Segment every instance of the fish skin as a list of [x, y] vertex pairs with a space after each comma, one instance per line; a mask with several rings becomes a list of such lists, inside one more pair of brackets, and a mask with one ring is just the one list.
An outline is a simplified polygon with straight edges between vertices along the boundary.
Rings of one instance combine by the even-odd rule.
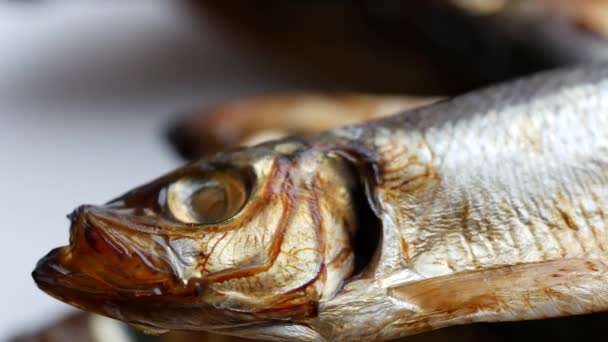
[[[543, 74], [486, 89], [376, 122], [365, 127], [339, 128], [337, 134], [367, 148], [378, 171], [374, 194], [382, 224], [383, 241], [371, 281], [361, 280], [362, 284], [350, 284], [354, 295], [346, 291], [322, 308], [320, 321], [332, 322], [322, 325], [335, 336], [346, 339], [388, 339], [449, 325], [483, 321], [504, 321], [543, 318], [608, 310], [608, 277], [605, 266], [608, 247], [608, 222], [606, 216], [608, 197], [608, 71], [605, 65], [589, 67]], [[484, 305], [480, 293], [478, 307], [470, 313], [418, 304], [406, 295], [431, 279], [444, 280], [443, 285], [454, 286], [456, 281], [470, 277], [475, 280], [463, 287], [471, 292], [477, 286], [487, 289], [485, 296], [503, 287], [514, 287], [497, 303]], [[560, 287], [551, 285], [558, 273], [543, 272], [545, 265], [558, 265], [556, 269], [572, 267], [567, 280], [561, 279]], [[504, 267], [525, 274], [517, 281], [501, 274]], [[356, 313], [362, 315], [361, 328], [338, 317], [351, 317]], [[429, 298], [455, 295], [427, 289]], [[539, 284], [538, 293], [526, 282], [535, 278]], [[344, 305], [346, 297], [356, 304], [353, 312]], [[518, 286], [530, 287], [527, 295], [517, 294]], [[375, 322], [366, 324], [362, 308], [368, 308], [367, 320], [374, 317]], [[428, 321], [420, 325], [421, 315]], [[585, 261], [598, 266], [587, 267]], [[384, 315], [373, 315], [380, 310]]]
[[[140, 325], [170, 329], [201, 330], [274, 340], [386, 340], [457, 324], [547, 318], [608, 310], [608, 220], [608, 63], [547, 73], [484, 89], [436, 104], [365, 124], [344, 127], [303, 138], [289, 138], [203, 159], [131, 192], [105, 206], [86, 208], [75, 214], [72, 245], [46, 256], [33, 274], [40, 287], [56, 297], [83, 308]], [[158, 202], [164, 188], [194, 170], [218, 169], [218, 165], [254, 166], [257, 184], [244, 208], [231, 220], [199, 229], [166, 219]], [[365, 186], [370, 206], [380, 221], [381, 239], [375, 255], [361, 273], [351, 278], [356, 251], [346, 238], [370, 228], [353, 223], [352, 188], [358, 185], [342, 161], [358, 166], [353, 173]], [[259, 227], [281, 233], [261, 238], [263, 254], [243, 252], [225, 243], [218, 251], [208, 246], [223, 244], [221, 232], [234, 231], [235, 241], [252, 231], [244, 217], [265, 219]], [[278, 237], [292, 246], [310, 242], [310, 252], [301, 259], [285, 259], [285, 265], [310, 266], [293, 282], [271, 266], [285, 251], [271, 247]], [[226, 274], [240, 272], [233, 268], [257, 258], [269, 262], [260, 291], [253, 291], [248, 280], [225, 281]], [[154, 279], [154, 289], [128, 284], [128, 273], [112, 279], [112, 263], [144, 270], [134, 274], [132, 282]], [[202, 254], [193, 264], [213, 265], [212, 271], [176, 265], [175, 256], [183, 256], [186, 248], [191, 255]], [[74, 260], [78, 252], [88, 258], [86, 267]], [[116, 253], [121, 244], [134, 249], [134, 253]], [[287, 229], [271, 228], [271, 222], [285, 222]], [[95, 259], [107, 254], [113, 257], [99, 264]], [[100, 273], [87, 273], [91, 264]], [[337, 260], [343, 260], [334, 268], [327, 267]], [[117, 283], [98, 279], [104, 275]], [[80, 284], [72, 275], [85, 278]], [[142, 293], [136, 296], [131, 285]], [[246, 272], [238, 278], [252, 277]], [[280, 219], [288, 211], [291, 217]]]
[[389, 236], [392, 244], [382, 258], [376, 274], [390, 274], [406, 265], [425, 278], [488, 267], [566, 258], [602, 258], [608, 248], [608, 235], [605, 218], [608, 201], [608, 97], [608, 69], [598, 66], [544, 74], [479, 91], [363, 126], [337, 129], [340, 135], [351, 139], [372, 153], [377, 167], [376, 201], [380, 207], [385, 236]]

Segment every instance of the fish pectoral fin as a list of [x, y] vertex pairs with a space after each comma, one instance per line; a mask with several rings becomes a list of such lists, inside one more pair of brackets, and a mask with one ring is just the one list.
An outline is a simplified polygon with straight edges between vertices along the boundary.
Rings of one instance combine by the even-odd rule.
[[407, 330], [408, 334], [460, 324], [475, 322], [494, 322], [538, 319], [590, 313], [608, 310], [608, 264], [599, 260], [575, 259], [566, 259], [542, 262], [512, 265], [458, 273], [429, 279], [389, 288], [388, 293], [392, 300], [420, 308], [416, 313], [404, 316], [394, 323], [394, 328]]

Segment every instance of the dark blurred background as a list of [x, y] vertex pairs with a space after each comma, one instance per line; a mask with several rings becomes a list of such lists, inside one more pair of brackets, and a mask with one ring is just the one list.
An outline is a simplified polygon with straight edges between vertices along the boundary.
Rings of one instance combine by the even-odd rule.
[[608, 55], [607, 32], [608, 3], [600, 0], [570, 1], [548, 0], [509, 1], [491, 0], [434, 0], [424, 1], [370, 0], [260, 1], [162, 1], [136, 0], [94, 2], [20, 1], [0, 2], [0, 156], [1, 188], [0, 207], [2, 219], [0, 341], [19, 332], [31, 332], [43, 324], [54, 321], [73, 310], [37, 290], [29, 275], [37, 260], [50, 249], [68, 241], [68, 223], [64, 215], [81, 203], [102, 203], [124, 191], [168, 171], [183, 162], [166, 140], [166, 128], [184, 113], [197, 112], [218, 101], [226, 101], [242, 96], [302, 91], [448, 96], [544, 69], [603, 60]]

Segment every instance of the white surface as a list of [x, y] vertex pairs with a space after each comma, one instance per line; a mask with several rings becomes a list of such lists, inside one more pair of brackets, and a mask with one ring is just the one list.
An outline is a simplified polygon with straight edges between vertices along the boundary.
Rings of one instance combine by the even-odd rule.
[[76, 206], [83, 203], [102, 203], [137, 185], [153, 178], [177, 166], [179, 162], [162, 138], [162, 127], [172, 114], [230, 94], [245, 94], [282, 86], [276, 82], [264, 81], [261, 73], [249, 62], [207, 29], [190, 23], [172, 2], [140, 1], [125, 2], [49, 2], [18, 4], [10, 2], [0, 4], [0, 167], [1, 269], [0, 341], [17, 332], [37, 327], [42, 323], [56, 319], [70, 308], [39, 291], [29, 275], [36, 261], [52, 248], [68, 242], [68, 222], [64, 216]]

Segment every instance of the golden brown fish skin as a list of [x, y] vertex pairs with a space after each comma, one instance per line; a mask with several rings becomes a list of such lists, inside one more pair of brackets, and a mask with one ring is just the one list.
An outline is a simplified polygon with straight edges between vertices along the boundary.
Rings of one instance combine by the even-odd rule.
[[[239, 332], [259, 325], [266, 326], [275, 321], [303, 321], [317, 315], [318, 302], [332, 297], [353, 270], [355, 261], [351, 241], [357, 227], [356, 214], [352, 205], [353, 180], [350, 168], [344, 160], [329, 150], [313, 149], [304, 141], [292, 140], [258, 146], [254, 148], [215, 156], [189, 165], [134, 190], [103, 206], [82, 206], [71, 215], [72, 223], [70, 245], [53, 251], [39, 262], [33, 275], [40, 288], [59, 299], [81, 308], [152, 329], [179, 329]], [[201, 179], [218, 173], [231, 173], [240, 178], [248, 194], [246, 204], [232, 217], [217, 223], [196, 224], [180, 222], [175, 213], [169, 211], [172, 187], [186, 179]], [[333, 195], [324, 197], [324, 191]]]
[[[50, 254], [39, 263], [34, 275], [40, 287], [56, 297], [80, 307], [140, 325], [161, 329], [203, 330], [274, 340], [385, 340], [457, 324], [546, 318], [608, 310], [608, 223], [605, 217], [608, 203], [608, 64], [550, 73], [498, 86], [364, 125], [344, 127], [302, 139], [290, 138], [200, 160], [101, 207], [84, 207], [75, 214], [70, 246]], [[199, 224], [178, 222], [183, 206], [170, 200], [191, 192], [178, 190], [193, 174], [203, 178], [219, 172], [241, 174], [244, 184], [252, 184], [243, 208], [224, 222]], [[375, 228], [361, 223], [353, 206], [365, 187], [369, 208], [378, 216], [381, 242], [366, 268], [355, 274], [356, 237]], [[117, 252], [117, 235], [138, 253]], [[133, 272], [112, 272], [112, 264]], [[168, 214], [167, 207], [179, 208]], [[93, 226], [88, 235], [86, 222]]]

